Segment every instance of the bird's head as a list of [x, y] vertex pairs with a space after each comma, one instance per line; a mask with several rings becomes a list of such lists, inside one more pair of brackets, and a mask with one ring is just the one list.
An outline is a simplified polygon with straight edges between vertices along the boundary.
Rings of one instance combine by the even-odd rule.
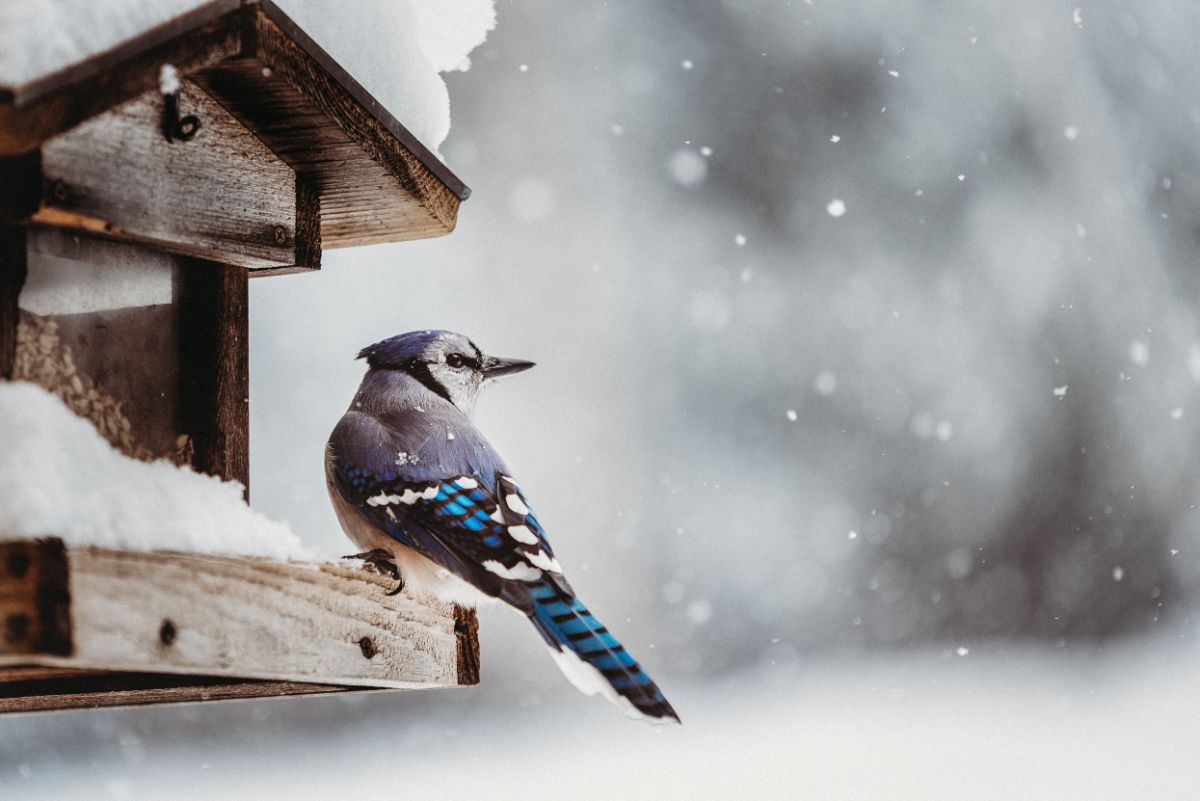
[[401, 334], [366, 347], [359, 352], [358, 358], [365, 358], [370, 368], [377, 370], [398, 370], [408, 373], [431, 391], [450, 402], [467, 415], [471, 414], [480, 389], [490, 380], [533, 367], [534, 362], [485, 355], [469, 338], [461, 334], [440, 330], [425, 330]]

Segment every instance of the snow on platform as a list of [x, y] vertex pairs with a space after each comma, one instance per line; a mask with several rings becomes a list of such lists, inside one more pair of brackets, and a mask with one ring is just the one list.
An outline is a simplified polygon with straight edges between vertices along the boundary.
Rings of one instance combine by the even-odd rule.
[[166, 461], [142, 462], [115, 451], [89, 422], [73, 414], [57, 397], [32, 383], [0, 382], [0, 534], [5, 540], [51, 536], [62, 538], [68, 545], [90, 545], [141, 550], [177, 550], [209, 553], [257, 555], [283, 559], [311, 560], [313, 555], [287, 526], [252, 511], [243, 499], [243, 486], [198, 473]]

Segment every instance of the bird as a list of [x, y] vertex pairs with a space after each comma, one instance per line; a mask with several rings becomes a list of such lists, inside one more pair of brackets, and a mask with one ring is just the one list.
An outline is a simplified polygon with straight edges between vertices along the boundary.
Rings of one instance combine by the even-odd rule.
[[328, 438], [325, 462], [328, 491], [339, 523], [360, 552], [351, 557], [366, 560], [401, 581], [393, 593], [404, 587], [452, 602], [474, 606], [481, 601], [500, 601], [528, 618], [544, 640], [560, 670], [575, 687], [589, 695], [601, 694], [630, 716], [656, 723], [678, 723], [680, 718], [657, 685], [614, 636], [577, 598], [524, 492], [500, 456], [471, 421], [480, 390], [498, 378], [535, 367], [531, 361], [485, 355], [466, 335], [444, 330], [424, 330], [400, 334], [365, 347], [358, 354], [368, 369], [351, 403]]

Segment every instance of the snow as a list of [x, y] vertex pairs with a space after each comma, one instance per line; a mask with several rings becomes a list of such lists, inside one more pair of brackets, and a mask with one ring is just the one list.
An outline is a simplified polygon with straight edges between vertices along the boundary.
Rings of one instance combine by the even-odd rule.
[[836, 392], [837, 386], [837, 376], [833, 373], [829, 371], [821, 371], [816, 376], [814, 380], [814, 387], [819, 394], [825, 396], [831, 396]]
[[[1194, 799], [1200, 784], [1200, 767], [1193, 755], [1200, 728], [1195, 708], [1200, 696], [1193, 649], [1162, 641], [1102, 654], [1060, 654], [972, 645], [969, 658], [945, 658], [933, 651], [856, 661], [806, 657], [804, 667], [775, 666], [775, 672], [750, 668], [722, 679], [662, 680], [685, 724], [667, 728], [642, 726], [563, 686], [516, 705], [511, 698], [486, 698], [487, 687], [448, 693], [400, 693], [192, 706], [186, 712], [111, 710], [0, 718], [0, 784], [6, 796], [30, 801], [80, 801], [106, 797], [182, 801], [218, 798], [300, 801], [347, 797], [348, 767], [361, 763], [364, 743], [394, 743], [390, 763], [411, 796], [500, 801], [538, 799], [695, 799], [935, 801]], [[531, 795], [528, 768], [530, 753], [537, 754], [538, 788]], [[283, 714], [285, 708], [310, 710], [300, 722]], [[547, 660], [538, 675], [554, 678]]]
[[834, 218], [842, 217], [846, 212], [846, 206], [843, 200], [834, 197], [827, 205], [826, 208], [827, 213]]
[[0, 382], [0, 487], [4, 486], [4, 501], [0, 508], [0, 531], [9, 538], [57, 536], [69, 544], [145, 550], [161, 549], [213, 553], [258, 555], [281, 559], [313, 560], [313, 555], [287, 526], [256, 513], [243, 501], [241, 484], [222, 481], [164, 461], [142, 462], [115, 451], [89, 422], [73, 414], [58, 398], [34, 384]]
[[[436, 151], [448, 134], [450, 123], [449, 97], [441, 73], [468, 69], [471, 53], [497, 24], [493, 0], [364, 0], [350, 5], [314, 0], [277, 0], [281, 8], [425, 145]], [[0, 4], [0, 85], [17, 85], [59, 70], [108, 49], [148, 29], [201, 5], [200, 0], [116, 0], [99, 4], [84, 0], [32, 0]]]
[[698, 185], [705, 180], [708, 168], [703, 156], [689, 148], [681, 148], [671, 154], [668, 164], [668, 170], [673, 180], [681, 186], [690, 187]]
[[1129, 353], [1130, 360], [1135, 364], [1141, 367], [1145, 366], [1149, 363], [1150, 355], [1148, 344], [1141, 340], [1135, 340], [1130, 344]]

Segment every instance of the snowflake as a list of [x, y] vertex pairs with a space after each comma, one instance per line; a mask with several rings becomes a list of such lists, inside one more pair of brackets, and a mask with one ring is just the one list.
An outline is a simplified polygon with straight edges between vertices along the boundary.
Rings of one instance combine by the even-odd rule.
[[402, 466], [406, 464], [415, 464], [420, 460], [416, 454], [408, 454], [407, 452], [399, 451], [395, 464], [399, 466]]

